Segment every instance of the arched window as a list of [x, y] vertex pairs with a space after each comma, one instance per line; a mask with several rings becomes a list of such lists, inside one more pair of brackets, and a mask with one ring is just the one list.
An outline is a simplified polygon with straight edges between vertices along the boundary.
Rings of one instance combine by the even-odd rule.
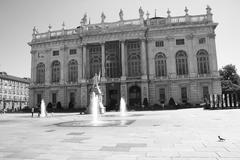
[[141, 76], [141, 56], [140, 45], [139, 41], [134, 41], [136, 42], [128, 42], [127, 46], [128, 60], [128, 75], [132, 77], [137, 76]]
[[99, 45], [92, 45], [94, 46], [89, 46], [89, 52], [90, 68], [90, 77], [94, 77], [95, 73], [99, 74], [99, 73], [101, 70], [102, 65], [101, 58], [101, 46]]
[[71, 60], [70, 62], [69, 60], [68, 67], [68, 81], [71, 82], [77, 82], [78, 76], [78, 64], [76, 60]]
[[159, 53], [156, 54], [155, 59], [155, 66], [156, 76], [158, 77], [162, 77], [167, 76], [167, 72], [166, 61], [166, 57], [164, 53], [159, 52]]
[[202, 49], [198, 51], [197, 54], [197, 60], [198, 70], [198, 74], [208, 74], [209, 72], [209, 59], [208, 52], [205, 50]]
[[188, 63], [187, 56], [186, 52], [181, 50], [182, 51], [178, 51], [176, 54], [176, 65], [177, 75], [187, 75], [188, 73]]
[[45, 65], [43, 63], [39, 63], [37, 66], [36, 71], [36, 83], [40, 83], [41, 84], [45, 82]]
[[52, 81], [53, 83], [57, 83], [60, 82], [60, 62], [58, 61], [53, 61], [52, 64]]

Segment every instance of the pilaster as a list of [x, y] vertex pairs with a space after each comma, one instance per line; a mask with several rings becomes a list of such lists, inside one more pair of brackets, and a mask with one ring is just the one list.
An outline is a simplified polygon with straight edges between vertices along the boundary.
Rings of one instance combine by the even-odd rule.
[[102, 72], [102, 79], [101, 77], [102, 81], [105, 81], [106, 80], [105, 75], [105, 42], [102, 42], [101, 45], [101, 51], [102, 65], [102, 70], [101, 68]]
[[87, 48], [86, 44], [83, 44], [82, 47], [82, 81], [85, 82], [87, 78], [86, 73], [87, 64], [86, 59], [87, 61], [87, 51], [86, 46]]
[[142, 75], [142, 79], [147, 79], [147, 63], [146, 48], [146, 43], [145, 39], [141, 39], [141, 65]]
[[121, 40], [123, 41], [120, 41], [121, 45], [121, 61], [122, 73], [121, 80], [126, 80], [126, 66], [125, 51], [125, 40]]

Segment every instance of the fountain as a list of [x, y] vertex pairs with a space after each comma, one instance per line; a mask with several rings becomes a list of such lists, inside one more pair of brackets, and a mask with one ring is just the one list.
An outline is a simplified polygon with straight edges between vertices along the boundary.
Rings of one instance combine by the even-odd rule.
[[126, 107], [126, 103], [123, 97], [121, 97], [120, 102], [120, 115], [123, 116], [121, 117], [126, 116], [126, 110], [127, 112]]
[[[95, 75], [93, 78], [93, 84], [90, 91], [90, 102], [89, 106], [91, 113], [92, 120], [78, 121], [73, 121], [60, 123], [56, 124], [59, 126], [66, 127], [102, 127], [121, 126], [125, 126], [129, 125], [135, 121], [136, 120], [119, 119], [121, 120], [102, 120], [99, 112], [100, 110], [102, 115], [105, 111], [105, 108], [102, 103], [102, 93], [98, 85], [98, 84], [100, 77], [100, 73], [99, 75], [95, 74]], [[122, 97], [121, 104], [121, 114], [122, 116], [126, 115], [126, 106], [125, 101]]]
[[44, 100], [42, 98], [41, 103], [41, 112], [40, 117], [46, 117], [46, 106]]
[[91, 108], [92, 120], [93, 123], [98, 123], [99, 121], [99, 116], [98, 101], [98, 96], [94, 93], [96, 92], [92, 92], [91, 94], [90, 103], [89, 107]]

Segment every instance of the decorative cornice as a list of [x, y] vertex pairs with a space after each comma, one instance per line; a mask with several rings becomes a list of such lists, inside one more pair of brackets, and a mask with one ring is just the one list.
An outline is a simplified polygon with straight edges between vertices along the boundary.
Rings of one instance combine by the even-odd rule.
[[207, 36], [210, 38], [214, 39], [216, 35], [215, 33], [209, 33]]

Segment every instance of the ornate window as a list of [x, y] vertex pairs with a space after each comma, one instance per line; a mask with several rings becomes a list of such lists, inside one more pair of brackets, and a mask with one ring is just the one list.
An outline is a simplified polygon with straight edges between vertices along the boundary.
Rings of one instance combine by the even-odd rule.
[[156, 47], [163, 47], [164, 45], [164, 41], [156, 41], [155, 44]]
[[141, 64], [140, 45], [138, 41], [136, 43], [136, 41], [134, 42], [128, 42], [127, 46], [128, 60], [128, 75], [131, 77], [137, 76], [141, 76]]
[[159, 52], [159, 53], [156, 54], [155, 59], [155, 66], [156, 76], [159, 77], [167, 76], [167, 72], [166, 61], [166, 57], [164, 53]]
[[77, 82], [78, 76], [78, 64], [76, 60], [71, 60], [70, 62], [69, 60], [68, 67], [68, 81], [71, 82]]
[[187, 75], [188, 73], [188, 63], [187, 56], [186, 52], [181, 50], [182, 51], [178, 51], [176, 54], [176, 65], [177, 75]]
[[120, 51], [119, 42], [117, 41], [115, 42], [108, 42], [105, 44], [106, 60], [106, 77], [115, 78], [121, 77], [119, 76], [121, 75], [120, 68], [120, 60], [121, 60], [119, 55], [120, 53], [119, 49]]
[[207, 51], [206, 51], [202, 49], [198, 51], [197, 54], [197, 60], [198, 70], [198, 74], [208, 74], [209, 72], [209, 57]]
[[57, 83], [60, 82], [60, 62], [58, 61], [53, 61], [52, 64], [52, 81], [53, 83]]
[[77, 50], [75, 49], [70, 49], [69, 52], [70, 55], [74, 55], [77, 54]]
[[98, 74], [101, 70], [102, 65], [101, 58], [101, 46], [99, 45], [93, 45], [95, 46], [90, 46], [89, 49], [90, 70], [90, 77], [94, 77], [95, 73], [97, 73]]
[[185, 44], [184, 39], [176, 39], [176, 45], [184, 45]]
[[43, 63], [39, 63], [37, 66], [36, 71], [36, 83], [37, 83], [41, 84], [45, 82], [45, 65]]

